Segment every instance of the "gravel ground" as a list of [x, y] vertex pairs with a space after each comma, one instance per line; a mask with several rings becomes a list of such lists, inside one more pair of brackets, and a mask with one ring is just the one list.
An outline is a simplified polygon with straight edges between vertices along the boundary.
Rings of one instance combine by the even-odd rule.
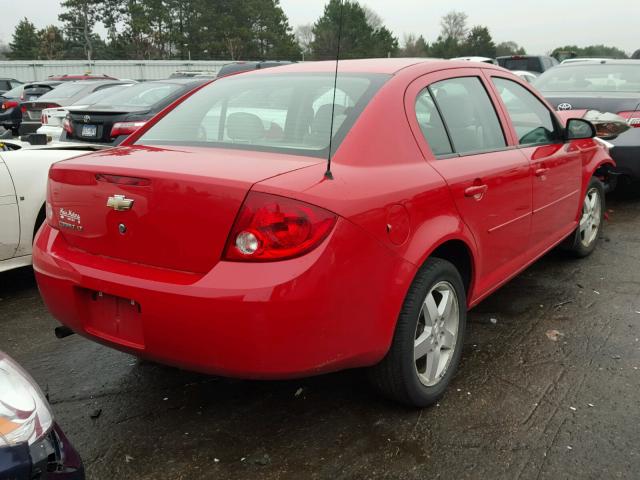
[[640, 467], [640, 225], [640, 200], [609, 199], [609, 223], [593, 256], [576, 261], [553, 251], [472, 311], [461, 369], [439, 406], [420, 411], [403, 408], [375, 396], [358, 370], [308, 379], [282, 382], [253, 382], [214, 378], [148, 363], [75, 336], [58, 341], [53, 335], [55, 323], [42, 304], [30, 268], [0, 274], [0, 347], [24, 365], [48, 393], [58, 420], [84, 458], [88, 479], [330, 478], [334, 480], [356, 478], [523, 478], [637, 478]]

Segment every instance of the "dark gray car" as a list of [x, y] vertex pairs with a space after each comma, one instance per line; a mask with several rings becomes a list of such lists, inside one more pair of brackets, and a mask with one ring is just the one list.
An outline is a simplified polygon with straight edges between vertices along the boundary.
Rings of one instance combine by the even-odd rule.
[[631, 128], [610, 142], [616, 146], [610, 152], [617, 165], [616, 171], [635, 180], [640, 180], [640, 60], [604, 60], [599, 62], [572, 63], [558, 66], [540, 76], [533, 84], [557, 110], [591, 109], [618, 114], [627, 120]]
[[23, 110], [22, 123], [20, 130], [21, 134], [33, 133], [42, 125], [41, 120], [42, 110], [48, 108], [62, 107], [74, 104], [77, 101], [99, 90], [106, 89], [118, 85], [133, 83], [133, 81], [110, 80], [90, 80], [66, 82], [41, 96], [35, 101], [26, 101], [22, 103]]

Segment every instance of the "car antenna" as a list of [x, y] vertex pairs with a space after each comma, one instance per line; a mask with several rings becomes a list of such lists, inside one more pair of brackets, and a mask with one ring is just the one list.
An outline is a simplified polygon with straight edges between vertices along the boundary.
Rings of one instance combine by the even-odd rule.
[[324, 177], [331, 180], [334, 178], [331, 171], [332, 149], [333, 132], [335, 108], [338, 69], [340, 54], [340, 49], [342, 29], [344, 0], [340, 0], [340, 13], [338, 31], [338, 41], [337, 45], [335, 69], [332, 104], [330, 128], [329, 133], [329, 146], [327, 166]]

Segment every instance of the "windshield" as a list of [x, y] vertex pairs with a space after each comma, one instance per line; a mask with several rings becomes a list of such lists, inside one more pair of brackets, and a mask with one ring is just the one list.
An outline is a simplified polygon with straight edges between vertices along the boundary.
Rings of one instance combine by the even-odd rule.
[[77, 94], [83, 90], [87, 88], [87, 82], [69, 82], [61, 85], [41, 97], [43, 101], [50, 98], [64, 99], [62, 98], [69, 98]]
[[544, 92], [640, 92], [640, 61], [637, 65], [588, 63], [565, 66], [547, 71], [536, 80], [534, 84], [540, 90]]
[[182, 85], [153, 82], [148, 82], [146, 83], [141, 83], [117, 92], [114, 96], [109, 96], [109, 101], [105, 103], [114, 108], [148, 108], [171, 95], [181, 89]]
[[2, 94], [3, 97], [8, 98], [15, 98], [20, 97], [23, 91], [24, 87], [24, 85], [19, 85], [19, 86], [12, 89]]
[[[332, 111], [334, 75], [329, 73], [313, 74], [291, 74], [233, 76], [218, 80], [192, 95], [163, 118], [140, 138], [138, 143], [148, 145], [181, 145], [221, 147], [323, 156], [327, 154]], [[333, 134], [335, 148], [378, 89], [389, 76], [383, 75], [344, 74], [338, 77], [335, 99]]]
[[73, 105], [93, 105], [112, 95], [114, 95], [120, 91], [124, 88], [129, 87], [134, 84], [115, 84], [112, 86], [106, 87], [96, 91], [76, 101]]

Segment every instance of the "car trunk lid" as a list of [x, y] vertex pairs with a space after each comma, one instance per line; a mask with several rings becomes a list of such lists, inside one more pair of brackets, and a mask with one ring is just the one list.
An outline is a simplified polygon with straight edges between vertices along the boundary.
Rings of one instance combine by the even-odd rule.
[[133, 146], [98, 152], [54, 165], [50, 172], [49, 197], [54, 227], [58, 228], [70, 246], [92, 254], [169, 269], [200, 273], [208, 272], [220, 259], [230, 230], [245, 196], [255, 182], [318, 163], [318, 158], [207, 148], [164, 148]]
[[617, 113], [628, 111], [636, 111], [640, 106], [640, 92], [542, 92], [544, 96], [552, 106], [558, 110], [597, 110], [603, 112]]
[[86, 141], [97, 142], [110, 142], [112, 128], [115, 122], [122, 121], [125, 116], [132, 115], [138, 116], [148, 114], [150, 110], [135, 110], [120, 108], [106, 109], [76, 110], [70, 110], [69, 114], [73, 131], [73, 138]]

